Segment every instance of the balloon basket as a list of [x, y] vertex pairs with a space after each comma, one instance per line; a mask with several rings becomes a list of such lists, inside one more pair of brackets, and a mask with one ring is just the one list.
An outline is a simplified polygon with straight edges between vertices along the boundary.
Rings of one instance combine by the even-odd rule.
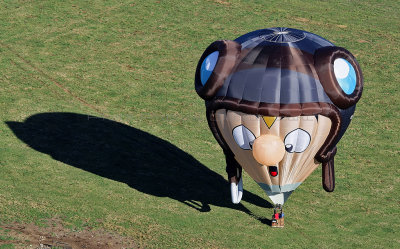
[[271, 223], [271, 227], [276, 228], [283, 228], [284, 226], [284, 215], [282, 207], [282, 205], [278, 204], [277, 204], [274, 209], [274, 213], [272, 217]]

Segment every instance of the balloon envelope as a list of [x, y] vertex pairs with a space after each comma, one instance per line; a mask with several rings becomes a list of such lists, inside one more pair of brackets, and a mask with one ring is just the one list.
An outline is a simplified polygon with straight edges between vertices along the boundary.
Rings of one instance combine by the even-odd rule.
[[195, 88], [200, 97], [206, 100], [207, 118], [211, 130], [224, 151], [226, 157], [228, 178], [233, 182], [237, 182], [242, 168], [261, 186], [275, 204], [283, 204], [289, 196], [315, 169], [319, 164], [323, 163], [323, 185], [325, 190], [334, 191], [334, 157], [336, 153], [336, 145], [346, 130], [354, 113], [355, 105], [361, 97], [363, 82], [361, 70], [353, 55], [344, 48], [337, 47], [326, 39], [306, 31], [288, 28], [270, 28], [254, 31], [239, 37], [234, 41], [223, 40], [212, 43], [204, 52], [196, 68]]

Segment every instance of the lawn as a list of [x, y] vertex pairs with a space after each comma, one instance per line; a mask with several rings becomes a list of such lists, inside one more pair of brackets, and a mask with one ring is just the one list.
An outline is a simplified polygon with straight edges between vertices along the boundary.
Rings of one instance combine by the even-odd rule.
[[[83, 245], [71, 239], [73, 234], [90, 233], [99, 237], [109, 233], [114, 244], [103, 246], [118, 248], [116, 241], [132, 242], [135, 247], [168, 248], [400, 248], [400, 167], [400, 107], [399, 103], [400, 53], [400, 1], [377, 1], [260, 1], [238, 1], [208, 0], [204, 1], [2, 1], [0, 8], [0, 248], [23, 248], [27, 245], [38, 245], [38, 236], [50, 236], [60, 229], [71, 237], [64, 241], [72, 245]], [[233, 39], [252, 30], [278, 26], [302, 29], [319, 35], [352, 52], [360, 63], [364, 76], [364, 91], [352, 123], [339, 145], [335, 159], [336, 175], [336, 190], [332, 193], [325, 192], [321, 185], [321, 168], [317, 169], [291, 196], [285, 205], [285, 229], [273, 229], [268, 225], [273, 209], [263, 191], [248, 175], [244, 175], [244, 198], [240, 205], [231, 205], [223, 154], [207, 126], [204, 104], [194, 90], [194, 73], [200, 55], [210, 43], [219, 39]], [[36, 234], [23, 238], [24, 225], [36, 228]]]

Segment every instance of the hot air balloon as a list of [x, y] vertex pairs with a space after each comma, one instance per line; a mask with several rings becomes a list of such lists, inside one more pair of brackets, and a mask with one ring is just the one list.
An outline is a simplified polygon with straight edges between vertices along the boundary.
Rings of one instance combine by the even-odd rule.
[[363, 79], [360, 67], [354, 56], [348, 51], [315, 34], [301, 30], [289, 28], [269, 28], [251, 32], [233, 40], [221, 40], [213, 42], [205, 51], [198, 62], [195, 77], [195, 89], [198, 95], [205, 100], [208, 125], [219, 144], [222, 148], [226, 158], [226, 169], [231, 189], [231, 198], [233, 203], [239, 203], [243, 194], [242, 168], [250, 175], [266, 193], [275, 205], [275, 213], [271, 223], [276, 226], [283, 226], [282, 206], [294, 190], [322, 163], [322, 180], [323, 188], [330, 193], [335, 188], [334, 167], [334, 157], [337, 151], [336, 146], [353, 118], [355, 107], [361, 96], [363, 87]]

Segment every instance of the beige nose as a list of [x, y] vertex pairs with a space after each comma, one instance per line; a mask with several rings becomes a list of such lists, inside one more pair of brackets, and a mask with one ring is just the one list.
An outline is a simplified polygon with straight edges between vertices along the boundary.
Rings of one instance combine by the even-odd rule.
[[253, 155], [257, 162], [263, 165], [270, 166], [275, 165], [281, 161], [284, 155], [285, 151], [284, 144], [280, 138], [280, 137], [273, 135], [263, 135], [254, 140], [252, 150], [253, 148]]

